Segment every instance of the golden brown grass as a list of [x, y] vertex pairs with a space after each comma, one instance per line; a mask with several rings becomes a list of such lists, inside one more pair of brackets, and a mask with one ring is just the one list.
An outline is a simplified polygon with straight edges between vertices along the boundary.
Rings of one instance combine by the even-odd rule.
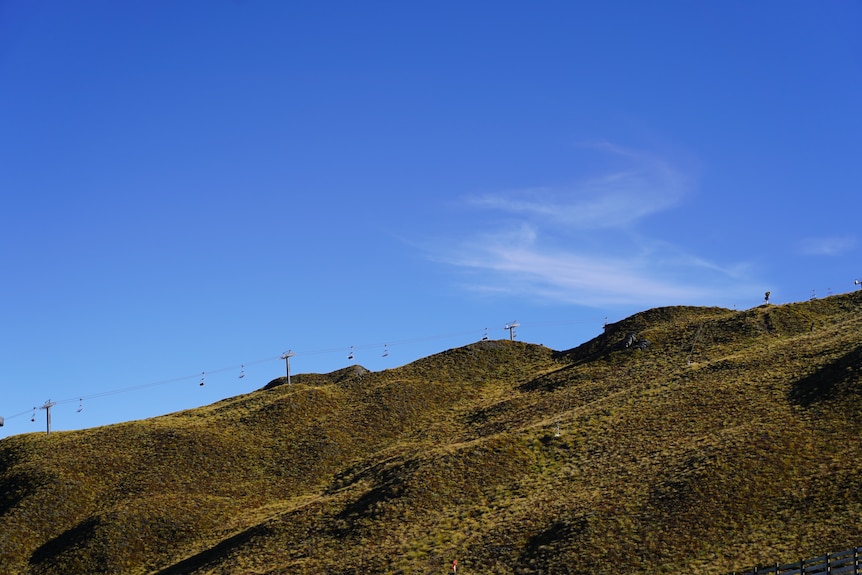
[[[673, 307], [649, 310], [607, 327], [601, 336], [563, 353], [521, 342], [483, 341], [429, 357], [400, 368], [371, 373], [358, 367], [294, 377], [291, 387], [276, 379], [260, 391], [182, 413], [84, 431], [14, 436], [0, 443], [0, 567], [8, 574], [197, 574], [444, 573], [456, 557], [462, 573], [686, 573], [716, 575], [757, 563], [790, 561], [862, 543], [862, 382], [862, 296], [855, 293], [791, 305], [765, 306], [739, 312], [718, 308]], [[623, 348], [622, 343], [631, 331], [652, 342], [646, 349]]]

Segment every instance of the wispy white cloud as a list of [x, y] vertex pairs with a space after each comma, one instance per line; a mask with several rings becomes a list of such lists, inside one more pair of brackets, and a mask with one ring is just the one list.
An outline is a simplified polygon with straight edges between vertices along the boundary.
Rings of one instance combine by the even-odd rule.
[[489, 218], [505, 213], [506, 221], [493, 224], [460, 242], [437, 244], [436, 259], [470, 272], [468, 288], [482, 292], [518, 294], [543, 300], [595, 306], [618, 305], [656, 305], [715, 302], [734, 293], [757, 293], [744, 279], [745, 266], [722, 266], [666, 242], [642, 236], [637, 225], [648, 216], [676, 207], [691, 190], [690, 179], [662, 160], [608, 146], [607, 150], [628, 161], [628, 167], [571, 186], [510, 191], [467, 198], [468, 205]]
[[469, 242], [471, 247], [451, 250], [442, 261], [458, 267], [482, 272], [481, 281], [470, 284], [470, 290], [502, 294], [520, 294], [544, 300], [595, 306], [684, 303], [715, 298], [722, 288], [708, 284], [704, 286], [686, 279], [696, 269], [699, 276], [734, 276], [734, 270], [726, 270], [708, 262], [677, 253], [669, 245], [661, 250], [641, 250], [629, 257], [614, 256], [598, 253], [589, 253], [543, 246], [535, 230], [526, 225], [510, 234], [487, 234], [475, 237]]
[[829, 256], [836, 255], [843, 253], [854, 248], [857, 244], [855, 236], [850, 235], [838, 236], [818, 238], [808, 238], [800, 242], [799, 247], [799, 252], [803, 255], [811, 255], [816, 256], [825, 255]]
[[506, 212], [528, 218], [542, 220], [544, 224], [572, 226], [578, 229], [618, 228], [629, 225], [651, 214], [665, 210], [676, 204], [684, 197], [687, 186], [686, 178], [660, 161], [644, 157], [637, 160], [636, 165], [624, 171], [618, 171], [559, 188], [537, 188], [474, 196], [467, 199], [472, 206]]

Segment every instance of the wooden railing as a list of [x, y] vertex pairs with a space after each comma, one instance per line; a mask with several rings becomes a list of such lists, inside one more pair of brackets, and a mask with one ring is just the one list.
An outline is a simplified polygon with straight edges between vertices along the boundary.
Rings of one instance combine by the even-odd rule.
[[798, 562], [782, 565], [777, 563], [772, 566], [758, 566], [730, 574], [731, 575], [818, 575], [822, 574], [837, 575], [862, 575], [862, 547], [857, 547], [849, 550], [832, 553], [809, 559], [802, 560]]

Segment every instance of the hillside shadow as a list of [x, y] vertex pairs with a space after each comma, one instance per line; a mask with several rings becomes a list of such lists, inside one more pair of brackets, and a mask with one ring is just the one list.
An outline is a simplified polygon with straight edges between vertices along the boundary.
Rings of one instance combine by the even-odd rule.
[[100, 523], [98, 517], [92, 517], [87, 519], [53, 539], [45, 543], [34, 551], [30, 558], [30, 565], [42, 565], [50, 562], [57, 557], [76, 547], [83, 547], [85, 543], [94, 537], [96, 530]]
[[836, 399], [842, 397], [862, 395], [862, 384], [860, 384], [860, 370], [862, 370], [862, 345], [819, 369], [815, 372], [794, 382], [789, 393], [789, 400], [804, 407], [810, 407], [818, 403]]
[[517, 389], [523, 392], [533, 392], [537, 391], [546, 392], [552, 392], [560, 389], [574, 386], [588, 380], [588, 377], [579, 371], [574, 371], [580, 366], [572, 364], [560, 368], [554, 371], [529, 380], [519, 385]]
[[332, 493], [365, 480], [369, 480], [374, 484], [371, 488], [365, 491], [355, 500], [348, 502], [345, 506], [335, 517], [337, 521], [330, 532], [339, 537], [347, 536], [363, 520], [379, 518], [383, 513], [383, 508], [388, 502], [403, 496], [406, 489], [405, 478], [418, 468], [416, 461], [396, 462], [391, 462], [381, 463], [362, 470], [357, 473], [353, 471], [346, 472], [338, 477], [328, 493]]
[[29, 469], [27, 472], [17, 471], [0, 480], [0, 517], [6, 514], [24, 500], [37, 492], [39, 487], [49, 484], [54, 478], [48, 473]]
[[230, 551], [244, 544], [257, 537], [264, 537], [271, 534], [271, 529], [263, 524], [258, 524], [218, 543], [214, 546], [163, 569], [152, 575], [184, 575], [216, 564], [225, 557], [229, 555]]
[[[535, 565], [539, 570], [539, 574], [543, 571], [550, 572], [550, 563], [559, 552], [561, 547], [572, 545], [588, 530], [589, 524], [588, 519], [582, 516], [568, 520], [558, 520], [543, 530], [531, 536], [521, 552], [518, 563], [523, 564]], [[557, 564], [555, 572], [569, 572], [568, 570], [560, 571], [561, 566]]]

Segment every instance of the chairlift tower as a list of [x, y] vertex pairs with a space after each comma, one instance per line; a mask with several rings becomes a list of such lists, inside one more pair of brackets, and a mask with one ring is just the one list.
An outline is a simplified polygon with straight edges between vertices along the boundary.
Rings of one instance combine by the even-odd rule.
[[49, 399], [39, 409], [44, 409], [46, 412], [46, 434], [50, 434], [51, 419], [50, 412], [51, 408], [56, 405], [56, 402], [53, 402]]
[[282, 354], [281, 359], [286, 360], [286, 373], [287, 383], [291, 385], [290, 364], [290, 358], [296, 355], [292, 350], [288, 350], [288, 351]]
[[510, 334], [510, 341], [514, 341], [515, 336], [517, 335], [515, 332], [515, 328], [520, 326], [520, 324], [516, 321], [511, 322], [505, 325], [504, 329], [509, 330]]

